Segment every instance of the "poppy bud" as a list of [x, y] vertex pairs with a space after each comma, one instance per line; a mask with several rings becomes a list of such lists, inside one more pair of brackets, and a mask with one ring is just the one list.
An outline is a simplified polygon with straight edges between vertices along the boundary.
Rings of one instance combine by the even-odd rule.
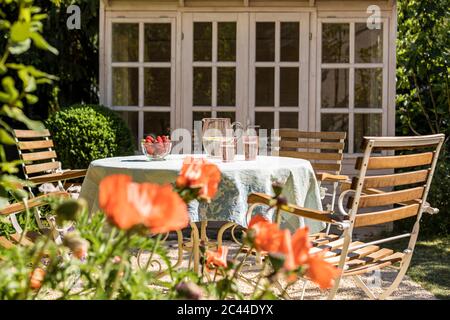
[[60, 204], [56, 210], [57, 220], [58, 224], [60, 224], [65, 221], [76, 221], [78, 217], [87, 207], [87, 202], [83, 199], [74, 200], [74, 199], [64, 201], [61, 205]]
[[279, 253], [270, 253], [269, 256], [270, 261], [273, 267], [275, 273], [282, 268], [286, 260], [284, 255]]
[[286, 198], [281, 196], [278, 196], [277, 199], [277, 206], [287, 205], [288, 202]]
[[19, 201], [23, 201], [24, 199], [28, 199], [28, 193], [24, 190], [20, 188], [12, 191], [12, 194], [15, 199]]
[[41, 268], [37, 268], [35, 269], [34, 269], [30, 276], [30, 287], [35, 290], [40, 288], [45, 277], [46, 271]]
[[89, 242], [82, 238], [80, 236], [77, 232], [73, 232], [66, 234], [64, 237], [63, 244], [67, 247], [72, 251], [74, 256], [80, 260], [85, 258], [86, 257], [89, 246]]
[[112, 263], [115, 264], [119, 264], [121, 261], [122, 260], [120, 256], [116, 256], [112, 259]]
[[175, 289], [181, 298], [185, 298], [191, 300], [199, 300], [203, 297], [204, 293], [202, 288], [191, 282], [187, 282], [183, 281], [176, 285]]
[[283, 190], [284, 183], [279, 182], [281, 181], [277, 181], [272, 183], [273, 193], [274, 191], [275, 197], [276, 197], [280, 196]]

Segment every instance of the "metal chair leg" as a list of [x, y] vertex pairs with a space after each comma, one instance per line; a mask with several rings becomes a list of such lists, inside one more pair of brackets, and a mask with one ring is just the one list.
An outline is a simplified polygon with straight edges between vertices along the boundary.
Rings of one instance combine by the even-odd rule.
[[218, 247], [221, 247], [223, 242], [223, 235], [226, 230], [234, 226], [236, 224], [232, 222], [229, 222], [225, 224], [219, 229], [217, 237], [217, 243]]
[[194, 266], [194, 272], [199, 274], [200, 256], [200, 247], [199, 249], [200, 243], [200, 236], [198, 228], [195, 222], [191, 222], [192, 232], [192, 250]]

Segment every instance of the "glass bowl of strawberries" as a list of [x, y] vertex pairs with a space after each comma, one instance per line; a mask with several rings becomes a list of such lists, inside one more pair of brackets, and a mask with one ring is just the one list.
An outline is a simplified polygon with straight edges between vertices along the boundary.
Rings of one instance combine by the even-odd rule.
[[172, 143], [169, 136], [157, 136], [156, 138], [152, 136], [148, 136], [144, 139], [142, 139], [141, 143], [142, 151], [147, 157], [149, 161], [158, 160], [163, 160], [171, 151], [172, 147]]

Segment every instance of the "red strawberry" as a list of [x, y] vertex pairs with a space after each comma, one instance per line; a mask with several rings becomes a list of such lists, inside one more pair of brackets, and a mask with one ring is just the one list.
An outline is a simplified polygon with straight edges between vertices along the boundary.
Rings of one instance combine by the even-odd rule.
[[162, 143], [163, 141], [161, 137], [162, 136], [158, 136], [156, 139], [156, 140], [158, 143]]
[[163, 142], [166, 143], [167, 141], [167, 136], [163, 136], [161, 137]]
[[145, 146], [146, 150], [149, 155], [153, 155], [155, 151], [153, 145], [147, 144]]

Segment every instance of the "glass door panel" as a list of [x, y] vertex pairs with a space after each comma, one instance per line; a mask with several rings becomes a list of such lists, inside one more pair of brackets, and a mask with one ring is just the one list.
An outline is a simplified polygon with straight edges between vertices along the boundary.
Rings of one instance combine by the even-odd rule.
[[[249, 100], [249, 122], [258, 125], [263, 129], [292, 128], [296, 129], [307, 130], [308, 124], [308, 80], [309, 28], [308, 14], [293, 14], [287, 13], [279, 14], [251, 13], [250, 18], [250, 48], [249, 75], [250, 79]], [[270, 131], [266, 134], [270, 136]]]
[[243, 121], [242, 111], [244, 111], [246, 87], [244, 83], [247, 76], [247, 53], [248, 41], [246, 41], [248, 14], [230, 13], [185, 13], [183, 20], [183, 92], [182, 103], [183, 127], [189, 129], [194, 128], [194, 121], [199, 121], [204, 117], [225, 117], [239, 121]]

